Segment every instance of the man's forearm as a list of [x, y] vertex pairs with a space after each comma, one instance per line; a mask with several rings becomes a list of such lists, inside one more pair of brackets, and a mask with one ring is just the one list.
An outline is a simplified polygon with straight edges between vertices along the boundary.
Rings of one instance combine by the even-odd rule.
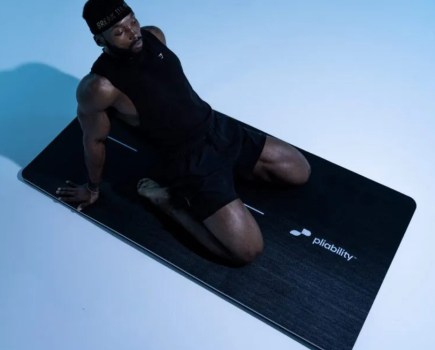
[[103, 168], [105, 161], [105, 146], [104, 142], [100, 141], [98, 142], [84, 143], [85, 158], [85, 162], [88, 172], [88, 182], [94, 186], [98, 187], [101, 181]]

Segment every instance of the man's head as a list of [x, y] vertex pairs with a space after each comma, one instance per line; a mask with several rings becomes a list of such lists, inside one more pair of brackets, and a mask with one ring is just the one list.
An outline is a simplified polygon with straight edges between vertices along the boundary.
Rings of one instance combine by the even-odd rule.
[[83, 17], [86, 21], [91, 31], [94, 35], [94, 39], [98, 45], [103, 47], [111, 53], [121, 56], [128, 56], [141, 51], [142, 45], [140, 29], [140, 25], [136, 19], [132, 10], [123, 0], [88, 0], [83, 9]]

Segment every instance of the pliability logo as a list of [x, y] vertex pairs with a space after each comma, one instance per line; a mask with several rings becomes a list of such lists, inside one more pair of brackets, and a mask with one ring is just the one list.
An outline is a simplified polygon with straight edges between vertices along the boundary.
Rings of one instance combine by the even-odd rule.
[[[332, 243], [328, 242], [324, 239], [316, 237], [313, 238], [312, 244], [323, 248], [345, 259], [349, 262], [350, 261], [357, 258], [349, 253], [344, 248], [336, 246]], [[308, 230], [304, 228], [302, 231], [295, 230], [291, 230], [290, 233], [294, 236], [299, 236], [303, 235], [304, 236], [309, 237], [313, 234]]]
[[296, 230], [291, 230], [290, 233], [291, 234], [295, 236], [298, 236], [303, 235], [308, 237], [311, 236], [311, 232], [309, 230], [305, 229], [304, 228], [301, 232]]

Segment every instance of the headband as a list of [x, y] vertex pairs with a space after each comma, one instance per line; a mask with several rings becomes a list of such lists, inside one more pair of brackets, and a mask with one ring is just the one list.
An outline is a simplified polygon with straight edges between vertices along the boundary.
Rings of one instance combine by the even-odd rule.
[[87, 23], [91, 31], [94, 35], [99, 34], [103, 32], [108, 29], [128, 15], [132, 13], [132, 9], [122, 0], [89, 0], [85, 5], [83, 11], [83, 17]]

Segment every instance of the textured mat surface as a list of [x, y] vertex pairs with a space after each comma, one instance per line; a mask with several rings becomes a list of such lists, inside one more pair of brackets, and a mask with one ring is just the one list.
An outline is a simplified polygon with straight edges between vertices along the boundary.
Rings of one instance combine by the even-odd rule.
[[[82, 214], [117, 235], [121, 236], [205, 287], [311, 348], [318, 349], [352, 349], [415, 209], [415, 203], [411, 198], [302, 150], [312, 166], [312, 175], [308, 184], [301, 187], [284, 189], [240, 183], [237, 189], [244, 203], [250, 207], [263, 232], [265, 243], [265, 250], [262, 256], [251, 265], [241, 268], [232, 268], [216, 263], [179, 227], [157, 211], [135, 193], [137, 180], [147, 176], [147, 170], [153, 161], [153, 155], [142, 146], [137, 135], [120, 124], [113, 123], [111, 138], [107, 143], [107, 157], [101, 197], [95, 205], [84, 210]], [[86, 180], [79, 123], [75, 119], [54, 141], [23, 170], [23, 179], [50, 196], [57, 197], [54, 191], [68, 179], [78, 182]]]

